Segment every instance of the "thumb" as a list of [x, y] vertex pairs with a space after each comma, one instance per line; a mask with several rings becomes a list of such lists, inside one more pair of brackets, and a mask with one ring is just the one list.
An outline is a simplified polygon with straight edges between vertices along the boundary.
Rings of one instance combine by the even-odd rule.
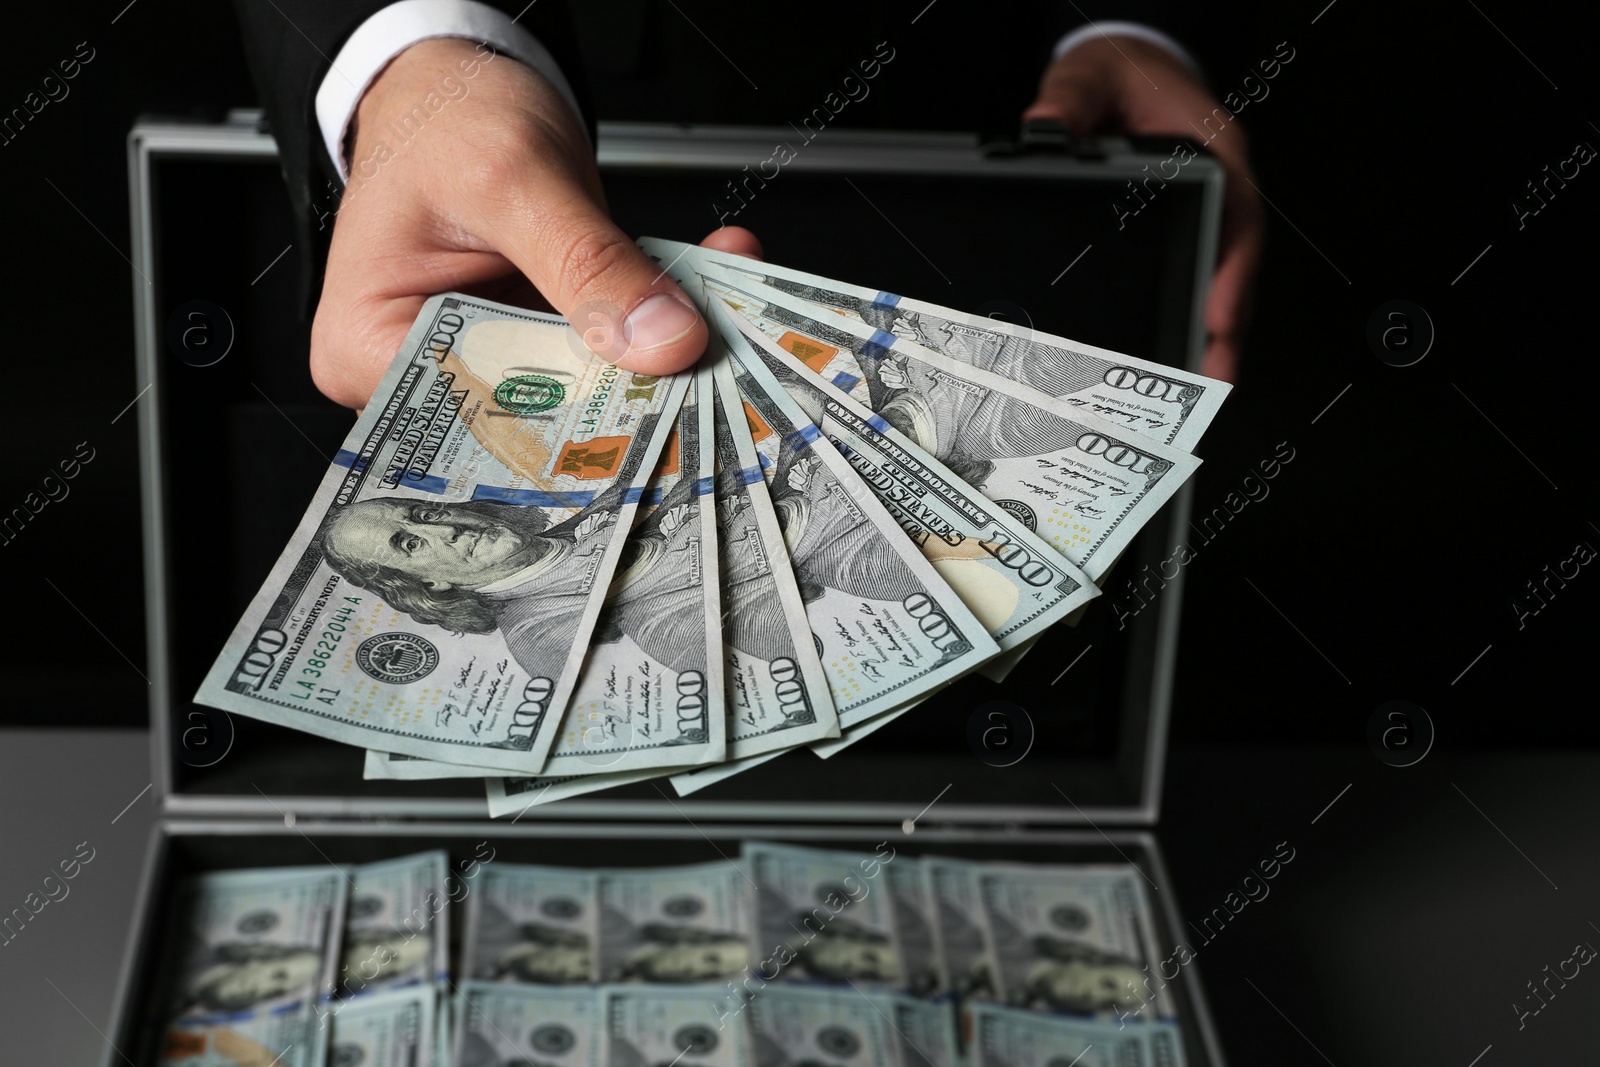
[[1021, 115], [1024, 120], [1045, 119], [1063, 122], [1075, 136], [1089, 136], [1112, 109], [1114, 94], [1106, 79], [1089, 63], [1078, 59], [1074, 53], [1069, 53], [1047, 66], [1036, 99]]
[[709, 331], [695, 307], [674, 281], [623, 232], [580, 184], [546, 176], [505, 205], [510, 218], [497, 224], [495, 236], [519, 231], [529, 235], [528, 240], [503, 241], [502, 252], [568, 320], [594, 354], [627, 370], [662, 376], [691, 367], [706, 348]]

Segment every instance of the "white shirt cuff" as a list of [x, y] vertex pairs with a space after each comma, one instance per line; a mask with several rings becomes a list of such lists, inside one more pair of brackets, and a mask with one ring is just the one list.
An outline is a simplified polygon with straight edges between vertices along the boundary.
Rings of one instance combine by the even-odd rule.
[[1105, 37], [1127, 37], [1142, 40], [1162, 48], [1177, 57], [1199, 77], [1203, 72], [1191, 54], [1172, 37], [1144, 24], [1124, 21], [1101, 21], [1086, 24], [1064, 35], [1054, 47], [1052, 58], [1058, 59], [1085, 43]]
[[581, 125], [582, 113], [570, 85], [549, 51], [528, 31], [504, 13], [476, 0], [398, 0], [374, 14], [361, 24], [340, 49], [318, 90], [315, 101], [317, 120], [330, 158], [334, 161], [342, 179], [348, 181], [349, 168], [342, 149], [346, 134], [364, 93], [391, 60], [415, 43], [434, 38], [461, 38], [488, 44], [495, 50], [525, 64], [547, 79], [572, 108]]

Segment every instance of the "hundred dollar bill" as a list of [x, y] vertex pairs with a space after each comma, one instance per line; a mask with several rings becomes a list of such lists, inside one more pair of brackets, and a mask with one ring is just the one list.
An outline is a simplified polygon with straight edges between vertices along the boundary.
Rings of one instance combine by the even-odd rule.
[[[730, 660], [730, 730], [736, 737], [732, 756], [725, 763], [691, 769], [671, 779], [679, 795], [686, 795], [766, 762], [798, 744], [839, 735], [839, 719], [830, 688], [831, 681], [818, 656], [818, 644], [799, 584], [801, 573], [784, 562], [790, 549], [747, 430], [748, 420], [739, 400], [731, 365], [723, 355], [726, 339], [714, 332], [714, 371], [717, 395], [717, 468], [719, 535], [730, 584], [725, 634]], [[809, 711], [818, 721], [807, 722]]]
[[[699, 402], [692, 384], [648, 487], [603, 606], [573, 698], [539, 777], [557, 778], [718, 761], [725, 757], [720, 590], [714, 510], [705, 504], [711, 492], [710, 407]], [[452, 777], [486, 777], [500, 774], [495, 768], [458, 766], [385, 753], [368, 756], [365, 777], [409, 780]]]
[[970, 1006], [972, 1038], [968, 1048], [968, 1067], [1052, 1067], [1070, 1062], [1078, 1067], [1184, 1067], [1183, 1043], [1176, 1025], [1151, 1021], [1130, 1026], [1082, 1021], [1005, 1008], [994, 1004], [979, 1003]]
[[743, 972], [751, 960], [748, 944], [750, 885], [745, 874], [731, 862], [719, 861], [691, 866], [610, 870], [598, 872], [601, 981], [671, 983], [707, 982], [731, 978]]
[[948, 1000], [932, 1001], [910, 996], [869, 994], [875, 1003], [893, 1019], [900, 1064], [904, 1067], [966, 1067], [961, 1054], [954, 1003]]
[[589, 637], [647, 480], [690, 380], [631, 374], [591, 356], [562, 320], [455, 295], [430, 298], [320, 487], [291, 541], [209, 672], [195, 699], [203, 703], [364, 747], [527, 774], [540, 771], [573, 690]]
[[459, 1034], [454, 1060], [455, 1067], [527, 1067], [536, 1063], [548, 1067], [599, 1067], [601, 1060], [602, 1000], [595, 989], [587, 987], [576, 989], [504, 985], [470, 980], [461, 982], [453, 1009]]
[[1137, 869], [1129, 865], [1035, 866], [984, 864], [975, 874], [987, 945], [993, 959], [996, 999], [1013, 1006], [1082, 1015], [1103, 1015], [1141, 1008], [1153, 996], [1157, 1015], [1169, 1019], [1176, 1013], [1165, 985], [1151, 992], [1146, 967], [1157, 959], [1152, 922]]
[[881, 844], [876, 854], [833, 851], [747, 842], [742, 855], [757, 889], [754, 916], [755, 944], [762, 947], [781, 946], [788, 950], [780, 954], [783, 976], [792, 979], [898, 988], [907, 987], [904, 955], [894, 900], [883, 869], [897, 861], [892, 847], [885, 858]]
[[561, 777], [524, 777], [488, 778], [485, 782], [490, 817], [494, 818], [522, 812], [529, 808], [630, 783], [644, 781], [671, 773], [675, 768], [648, 768], [639, 770]]
[[434, 1029], [437, 993], [431, 983], [364, 996], [340, 1007], [332, 1021], [329, 1056], [332, 1066], [357, 1065], [361, 1067], [423, 1067], [436, 1055]]
[[838, 734], [839, 722], [828, 679], [820, 659], [796, 571], [787, 562], [786, 532], [781, 526], [749, 441], [728, 362], [719, 356], [723, 343], [719, 337], [713, 341], [715, 480], [719, 543], [723, 561], [726, 615], [723, 626], [727, 672], [730, 760], [740, 760]]
[[[787, 370], [761, 335], [734, 321], [727, 309], [706, 307], [743, 377], [756, 379], [777, 403], [793, 402], [792, 419], [824, 419], [829, 438], [852, 465], [900, 478], [887, 492], [870, 477], [865, 480], [968, 607], [973, 608], [1001, 646], [1025, 645], [1050, 625], [1083, 606], [1100, 591], [1088, 578], [1003, 511], [982, 507], [980, 496], [970, 490], [952, 507], [945, 491], [967, 488], [938, 462], [893, 429], [846, 397]], [[852, 722], [840, 737], [810, 744], [819, 757], [828, 758], [924, 702], [929, 693]], [[671, 780], [684, 796], [765, 763], [770, 756], [697, 767]], [[771, 476], [777, 466], [769, 458], [762, 471]], [[938, 537], [929, 533], [935, 522], [939, 525]], [[894, 498], [915, 499], [903, 505]]]
[[[839, 735], [838, 719], [793, 570], [787, 565], [783, 534], [756, 462], [742, 462], [723, 398], [735, 396], [729, 370], [717, 356], [723, 342], [713, 333], [711, 368], [716, 387], [701, 383], [702, 396], [715, 391], [713, 434], [717, 531], [725, 607], [722, 629], [726, 692], [728, 760], [684, 770], [671, 778], [675, 789], [684, 795], [769, 759], [796, 745]], [[653, 777], [652, 772], [625, 772], [618, 774], [563, 780], [528, 778], [489, 782], [489, 814], [498, 816], [581, 793]], [[744, 414], [735, 407], [737, 424], [743, 424]]]
[[671, 781], [679, 796], [686, 796], [765, 763], [782, 755], [790, 749], [782, 749], [752, 757], [691, 769], [674, 776]]
[[794, 373], [849, 394], [1051, 545], [1095, 581], [1200, 463], [1191, 454], [1120, 428], [1076, 406], [1041, 395], [1006, 378], [808, 305], [753, 281], [729, 282], [719, 268], [702, 266], [705, 291], [733, 307], [790, 355]]
[[[778, 390], [774, 395], [746, 373], [735, 380], [743, 411], [724, 403], [743, 470], [760, 470], [779, 521], [841, 726], [848, 727], [958, 679], [1000, 650], [984, 626], [898, 527], [893, 518], [833, 445], [819, 442], [823, 434]], [[722, 387], [736, 366], [727, 360], [719, 372], [719, 398], [734, 391]]]
[[989, 999], [993, 997], [992, 958], [986, 944], [974, 865], [964, 861], [939, 857], [923, 857], [920, 862], [934, 910], [934, 941], [945, 990], [964, 1000]]
[[745, 1012], [751, 1029], [756, 1061], [762, 1067], [812, 1067], [823, 1063], [834, 1067], [901, 1067], [892, 1017], [884, 1011], [883, 1000], [848, 988], [828, 989], [773, 984], [769, 984], [751, 998]]
[[321, 1067], [326, 1061], [325, 1036], [312, 1013], [293, 1012], [281, 1015], [242, 1019], [224, 1024], [171, 1027], [164, 1033], [158, 1063], [162, 1067]]
[[941, 992], [941, 981], [933, 933], [934, 911], [925, 873], [921, 868], [921, 861], [913, 857], [901, 856], [885, 867], [890, 893], [893, 899], [893, 914], [901, 951], [902, 967], [906, 990], [915, 996], [928, 997]]
[[[779, 582], [784, 581], [771, 546], [783, 538], [806, 602], [806, 625], [825, 657], [821, 667], [844, 726], [900, 704], [892, 695], [906, 684], [885, 672], [906, 669], [906, 662], [889, 663], [879, 650], [872, 625], [923, 608], [922, 593], [905, 578], [922, 573], [925, 591], [942, 583], [924, 559], [903, 548], [881, 507], [863, 499], [867, 493], [836, 451], [810, 449], [819, 431], [792, 407], [782, 419], [775, 407], [782, 389], [769, 396], [752, 387], [757, 403], [740, 393], [733, 362], [724, 358], [713, 364], [717, 378], [718, 432], [727, 426], [732, 454], [718, 442], [718, 486], [728, 486], [727, 472], [738, 472], [731, 496], [718, 500], [726, 572], [734, 573], [736, 552], [727, 545], [750, 545], [743, 556], [764, 562]], [[948, 662], [955, 649], [984, 640], [981, 624], [958, 598], [946, 598], [963, 634], [958, 643], [947, 643], [935, 668], [915, 678], [914, 694], [942, 688], [993, 651], [969, 656], [977, 649], [960, 649], [962, 662]], [[737, 746], [730, 761], [677, 774], [671, 783], [683, 796], [781, 756], [779, 749], [745, 756]], [[862, 537], [847, 550], [837, 521], [813, 517], [805, 497], [805, 486], [813, 482], [825, 491], [817, 496], [828, 510], [842, 510]], [[730, 592], [730, 644], [764, 603], [770, 612], [777, 601], [739, 600]], [[835, 611], [854, 592], [862, 611], [854, 632]], [[897, 605], [883, 601], [884, 592], [910, 593]], [[812, 739], [784, 736], [784, 749]], [[744, 535], [730, 521], [730, 515], [744, 516]], [[885, 578], [907, 583], [901, 589], [887, 590]], [[777, 635], [776, 625], [764, 623], [757, 633]], [[793, 655], [799, 662], [807, 651], [800, 640]], [[775, 479], [781, 465], [787, 476], [781, 486]], [[739, 603], [750, 605], [743, 620], [739, 619]], [[739, 708], [737, 699], [730, 699], [730, 713]], [[760, 446], [752, 437], [760, 426]], [[757, 408], [770, 410], [765, 419]]]
[[719, 302], [712, 313], [741, 371], [797, 421], [807, 419], [824, 433], [962, 600], [971, 609], [1003, 650], [1018, 647], [1099, 594], [1097, 586], [1015, 517], [996, 506], [884, 420], [834, 387], [796, 373], [794, 360], [744, 318]]
[[364, 993], [412, 984], [442, 981], [448, 978], [449, 929], [446, 878], [448, 867], [448, 854], [440, 850], [355, 867], [349, 871], [350, 887], [345, 919], [338, 987], [341, 995]]
[[332, 996], [346, 896], [346, 883], [340, 871], [326, 866], [208, 873], [181, 884], [175, 905], [177, 945], [168, 974], [168, 1027], [163, 1036], [160, 1063], [178, 1065], [262, 1065], [278, 1060], [289, 1067], [320, 1067], [325, 1061], [325, 1037], [317, 1014]]
[[746, 1027], [722, 1025], [727, 994], [723, 986], [655, 986], [613, 985], [600, 989], [603, 1006], [603, 1041], [600, 1062], [608, 1067], [683, 1063], [703, 1067], [750, 1067], [754, 1062]]
[[467, 978], [550, 985], [592, 982], [596, 977], [599, 931], [596, 876], [591, 872], [559, 867], [499, 863], [482, 868], [475, 894], [469, 895], [462, 953], [462, 973]]
[[[883, 330], [931, 351], [1016, 381], [1046, 396], [1058, 398], [1138, 435], [1192, 452], [1232, 388], [1226, 382], [1005, 322], [729, 254], [696, 247], [690, 254], [737, 277], [757, 281], [806, 302], [831, 309], [875, 330]], [[669, 260], [679, 254], [681, 246], [646, 238], [644, 248]]]
[[[827, 759], [893, 722], [929, 698], [925, 696], [893, 708], [866, 721], [854, 725], [839, 738], [818, 742], [809, 747], [819, 758]], [[980, 673], [987, 674], [986, 664], [978, 669]]]

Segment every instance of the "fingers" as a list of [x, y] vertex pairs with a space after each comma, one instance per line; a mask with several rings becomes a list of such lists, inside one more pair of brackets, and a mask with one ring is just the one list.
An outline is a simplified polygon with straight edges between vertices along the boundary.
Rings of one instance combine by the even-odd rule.
[[342, 406], [354, 409], [364, 409], [425, 301], [423, 296], [393, 300], [350, 301], [325, 290], [314, 317], [311, 335], [309, 370], [314, 384], [326, 396]]
[[1080, 136], [1107, 130], [1202, 139], [1225, 170], [1223, 224], [1217, 262], [1203, 312], [1209, 340], [1201, 371], [1210, 376], [1233, 382], [1264, 237], [1264, 208], [1252, 184], [1247, 134], [1176, 55], [1150, 42], [1125, 38], [1087, 42], [1050, 64], [1043, 75], [1037, 100], [1022, 114], [1024, 119], [1056, 119]]
[[1082, 60], [1079, 49], [1051, 63], [1044, 73], [1036, 100], [1022, 113], [1023, 120], [1046, 119], [1062, 122], [1077, 136], [1086, 136], [1094, 132], [1111, 110], [1114, 99], [1114, 90], [1108, 79], [1102, 76], [1097, 65]]
[[[1235, 381], [1238, 351], [1248, 321], [1253, 290], [1263, 248], [1265, 223], [1263, 208], [1253, 189], [1235, 184], [1234, 195], [1225, 197], [1222, 241], [1204, 311], [1205, 323], [1210, 340], [1202, 373], [1228, 381]], [[1230, 183], [1241, 182], [1240, 172], [1230, 172], [1225, 179]], [[1214, 366], [1219, 373], [1207, 368]]]
[[759, 240], [750, 230], [737, 226], [724, 226], [712, 232], [700, 242], [701, 246], [713, 250], [759, 260], [764, 259], [764, 250]]
[[501, 201], [490, 208], [492, 224], [485, 237], [529, 278], [557, 311], [565, 316], [595, 354], [628, 370], [657, 375], [677, 372], [693, 365], [707, 346], [708, 329], [692, 303], [665, 272], [610, 220], [578, 178], [559, 171], [531, 169], [514, 177], [516, 193], [494, 192], [496, 182], [482, 185], [486, 197]]
[[1209, 342], [1205, 351], [1199, 373], [1207, 377], [1231, 383], [1237, 382], [1238, 346], [1235, 340], [1214, 337]]

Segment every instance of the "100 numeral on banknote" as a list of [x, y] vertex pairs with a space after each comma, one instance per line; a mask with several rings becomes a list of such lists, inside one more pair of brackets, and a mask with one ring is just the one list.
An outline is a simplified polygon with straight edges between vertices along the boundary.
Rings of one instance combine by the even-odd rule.
[[199, 689], [200, 702], [367, 748], [530, 774], [541, 770], [572, 691], [635, 510], [691, 380], [631, 374], [592, 356], [561, 319], [456, 296], [430, 299], [327, 475], [289, 544]]

